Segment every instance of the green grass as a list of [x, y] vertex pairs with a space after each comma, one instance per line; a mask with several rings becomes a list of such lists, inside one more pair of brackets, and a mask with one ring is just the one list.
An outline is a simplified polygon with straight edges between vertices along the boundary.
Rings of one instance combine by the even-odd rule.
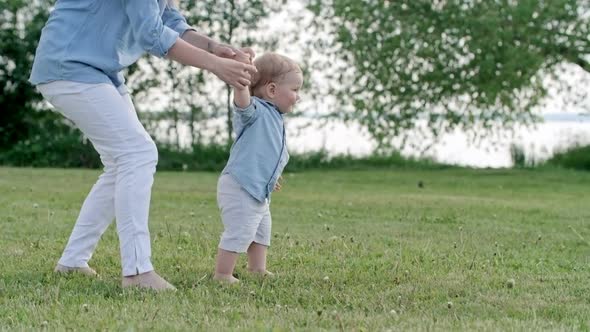
[[[154, 263], [159, 272], [179, 288], [177, 293], [156, 294], [148, 291], [123, 291], [120, 287], [120, 268], [118, 243], [114, 227], [109, 228], [90, 263], [101, 275], [94, 280], [78, 276], [58, 277], [51, 272], [63, 248], [84, 197], [99, 173], [95, 171], [83, 170], [0, 168], [0, 329], [101, 330], [367, 330], [590, 330], [590, 173], [550, 169], [526, 170], [422, 170], [318, 171], [287, 174], [284, 190], [273, 197], [273, 242], [269, 255], [269, 269], [279, 276], [269, 280], [247, 276], [242, 258], [236, 272], [243, 282], [237, 287], [219, 285], [210, 279], [221, 228], [215, 201], [216, 173], [158, 173], [154, 187], [150, 222]], [[514, 287], [508, 287], [508, 279], [515, 279]]]

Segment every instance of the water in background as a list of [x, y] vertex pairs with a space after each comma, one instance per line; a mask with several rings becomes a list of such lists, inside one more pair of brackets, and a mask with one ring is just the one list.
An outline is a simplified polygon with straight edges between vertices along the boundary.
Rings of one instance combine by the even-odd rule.
[[[471, 145], [466, 134], [459, 132], [442, 136], [439, 143], [435, 144], [430, 150], [426, 151], [423, 155], [444, 163], [475, 167], [508, 167], [512, 166], [510, 147], [514, 144], [522, 148], [526, 156], [537, 161], [544, 161], [555, 153], [577, 144], [586, 145], [590, 144], [590, 117], [578, 115], [553, 113], [544, 115], [545, 122], [539, 124], [534, 128], [518, 128], [512, 138], [508, 138], [494, 142], [485, 141], [478, 146]], [[289, 131], [288, 143], [290, 152], [308, 152], [323, 149], [330, 154], [348, 154], [356, 156], [368, 155], [375, 149], [376, 143], [358, 126], [333, 123], [322, 128], [312, 125], [302, 129]], [[304, 124], [304, 120], [293, 119], [288, 121], [288, 129], [298, 128]], [[409, 149], [402, 151], [405, 156], [418, 156], [421, 152], [414, 150]]]

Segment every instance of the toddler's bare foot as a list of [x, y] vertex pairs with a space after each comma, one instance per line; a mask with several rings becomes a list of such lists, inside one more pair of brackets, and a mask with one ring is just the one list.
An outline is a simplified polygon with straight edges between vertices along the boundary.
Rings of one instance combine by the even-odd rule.
[[264, 270], [254, 269], [248, 269], [248, 270], [250, 273], [264, 277], [274, 277], [274, 273], [270, 272], [270, 271], [263, 269]]
[[215, 274], [213, 278], [214, 280], [219, 281], [225, 283], [232, 284], [239, 283], [239, 279], [236, 278], [231, 275]]

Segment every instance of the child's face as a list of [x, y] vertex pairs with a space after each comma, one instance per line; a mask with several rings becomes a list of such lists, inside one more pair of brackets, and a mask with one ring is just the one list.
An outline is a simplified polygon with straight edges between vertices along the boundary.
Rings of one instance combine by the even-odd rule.
[[303, 83], [303, 77], [301, 72], [297, 72], [293, 71], [286, 74], [281, 82], [277, 83], [272, 100], [282, 113], [289, 113], [293, 111], [294, 105], [300, 100], [299, 93]]

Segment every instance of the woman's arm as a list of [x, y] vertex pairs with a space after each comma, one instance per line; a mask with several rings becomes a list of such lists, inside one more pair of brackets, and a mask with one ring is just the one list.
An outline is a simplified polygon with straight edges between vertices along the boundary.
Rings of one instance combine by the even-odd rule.
[[180, 34], [182, 39], [194, 46], [221, 57], [229, 58], [246, 63], [251, 63], [251, 59], [253, 59], [255, 55], [251, 48], [244, 48], [240, 49], [224, 44], [218, 42], [203, 34], [198, 32], [187, 23], [185, 18], [179, 11], [176, 6], [170, 4], [167, 4], [162, 17], [164, 24]]
[[203, 34], [200, 33], [193, 30], [187, 30], [182, 35], [182, 39], [194, 46], [207, 51], [220, 57], [231, 58], [241, 62], [250, 64], [255, 55], [254, 52], [251, 48], [245, 48], [239, 49], [232, 46], [220, 43]]
[[238, 88], [243, 88], [250, 84], [250, 74], [256, 72], [256, 68], [251, 65], [218, 57], [192, 45], [180, 38], [178, 32], [163, 24], [162, 19], [159, 15], [158, 0], [122, 0], [124, 8], [130, 22], [130, 28], [142, 47], [150, 53], [160, 57], [166, 56], [170, 59], [183, 64], [207, 70], [211, 72], [228, 84]]

